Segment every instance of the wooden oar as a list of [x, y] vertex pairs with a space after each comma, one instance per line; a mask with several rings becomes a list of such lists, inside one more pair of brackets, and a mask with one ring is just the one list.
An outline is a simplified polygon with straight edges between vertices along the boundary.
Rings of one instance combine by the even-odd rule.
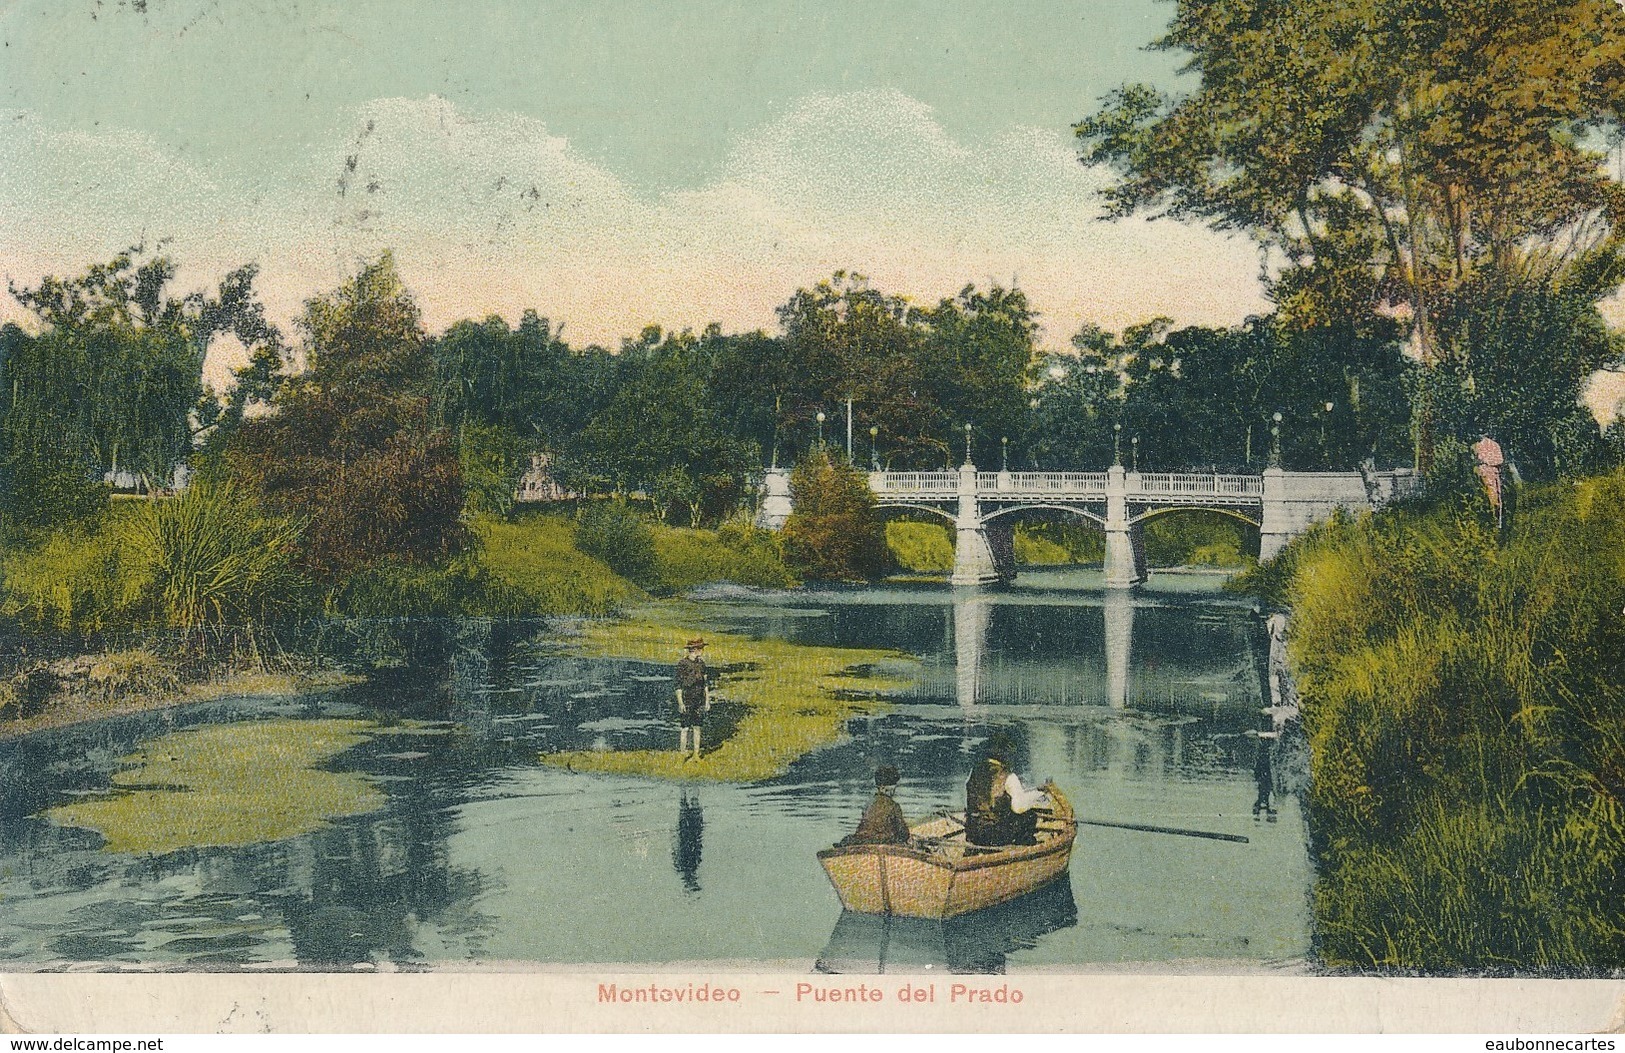
[[[1087, 819], [1072, 819], [1071, 823], [1144, 832], [1161, 833], [1241, 843], [1251, 843], [1247, 836], [1219, 832], [1144, 824], [1128, 823]], [[1060, 823], [1069, 820], [1055, 820]]]
[[[1034, 809], [1046, 817], [1048, 822], [1058, 824], [1087, 825], [1144, 832], [1161, 833], [1240, 843], [1250, 843], [1248, 836], [1209, 831], [1151, 825], [1075, 818], [1065, 819], [1057, 817], [1048, 809]], [[941, 838], [945, 840], [965, 833], [962, 825]], [[963, 824], [961, 813], [944, 813], [944, 817]]]

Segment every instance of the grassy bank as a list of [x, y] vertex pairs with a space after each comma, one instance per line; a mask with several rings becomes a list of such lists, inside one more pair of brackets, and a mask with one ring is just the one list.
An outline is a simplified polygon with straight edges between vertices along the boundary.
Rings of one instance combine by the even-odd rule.
[[595, 540], [574, 517], [551, 515], [475, 520], [466, 550], [437, 564], [381, 562], [324, 587], [297, 572], [280, 525], [223, 499], [126, 503], [98, 521], [17, 541], [0, 553], [0, 611], [25, 642], [11, 668], [0, 669], [0, 735], [11, 736], [90, 719], [232, 694], [292, 693], [330, 685], [332, 674], [317, 675], [306, 650], [321, 646], [311, 628], [344, 619], [528, 617], [562, 615], [605, 617], [659, 595], [718, 580], [772, 588], [794, 584], [767, 535], [738, 523], [715, 530], [687, 530], [654, 525], [632, 515], [604, 554], [631, 562], [618, 568], [582, 548]]
[[1625, 966], [1619, 890], [1625, 887], [1625, 582], [1625, 473], [1527, 492], [1508, 536], [1498, 537], [1480, 495], [1323, 526], [1292, 544], [1277, 561], [1251, 576], [1255, 589], [1294, 608], [1290, 653], [1303, 695], [1303, 715], [1313, 754], [1310, 819], [1320, 866], [1314, 900], [1318, 953], [1332, 967], [1462, 972], [1600, 972]]
[[749, 782], [778, 776], [807, 752], [839, 741], [849, 718], [882, 707], [885, 693], [907, 686], [914, 662], [903, 655], [872, 649], [804, 646], [774, 639], [755, 639], [705, 625], [702, 611], [686, 603], [661, 603], [642, 609], [626, 621], [588, 623], [575, 645], [581, 654], [674, 663], [685, 640], [699, 634], [708, 641], [707, 661], [720, 674], [713, 688], [713, 703], [738, 705], [742, 712], [732, 735], [697, 761], [688, 761], [674, 748], [670, 750], [602, 751], [578, 750], [541, 755], [544, 763], [585, 771], [643, 775], [658, 778]]
[[[86, 721], [231, 697], [260, 697], [293, 695], [333, 689], [360, 679], [334, 670], [269, 671], [262, 668], [220, 666], [202, 679], [186, 682], [175, 671], [174, 664], [142, 648], [41, 663], [0, 682], [0, 741]], [[31, 700], [26, 693], [37, 692]]]

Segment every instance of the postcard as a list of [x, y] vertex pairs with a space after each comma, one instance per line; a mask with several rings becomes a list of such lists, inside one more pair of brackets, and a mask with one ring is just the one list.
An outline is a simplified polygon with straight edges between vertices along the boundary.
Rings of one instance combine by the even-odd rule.
[[1608, 0], [1112, 0], [744, 2], [17, 0], [0, 14], [0, 1030], [41, 1032], [786, 1031], [1593, 1032], [1619, 1028], [1625, 1003], [1625, 306], [1625, 8]]

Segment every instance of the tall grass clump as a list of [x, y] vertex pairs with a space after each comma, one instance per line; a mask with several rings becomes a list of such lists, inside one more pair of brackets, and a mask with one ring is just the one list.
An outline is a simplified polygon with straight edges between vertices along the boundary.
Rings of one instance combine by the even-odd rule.
[[1601, 973], [1625, 965], [1625, 680], [1625, 475], [1553, 484], [1525, 495], [1521, 513], [1503, 537], [1475, 492], [1355, 521], [1341, 517], [1301, 538], [1252, 581], [1294, 609], [1291, 650], [1312, 750], [1311, 823], [1320, 866], [1314, 898], [1318, 953], [1329, 966], [1447, 972]]
[[227, 483], [195, 485], [173, 500], [146, 502], [122, 526], [124, 558], [143, 582], [152, 625], [179, 631], [187, 639], [225, 630], [246, 633], [251, 643], [259, 643], [261, 632], [300, 613], [309, 599], [309, 583], [297, 566], [300, 527], [288, 519], [264, 515], [245, 492]]

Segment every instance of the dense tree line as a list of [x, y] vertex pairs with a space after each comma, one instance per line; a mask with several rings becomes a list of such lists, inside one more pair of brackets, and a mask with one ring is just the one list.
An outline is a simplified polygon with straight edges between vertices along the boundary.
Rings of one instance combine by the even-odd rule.
[[1625, 187], [1615, 178], [1625, 106], [1625, 18], [1610, 0], [1508, 0], [1491, 4], [1446, 0], [1291, 0], [1262, 6], [1249, 0], [1181, 0], [1160, 48], [1183, 53], [1200, 84], [1179, 95], [1136, 84], [1121, 87], [1077, 127], [1085, 160], [1114, 165], [1122, 177], [1108, 193], [1113, 214], [1167, 214], [1249, 233], [1285, 263], [1270, 285], [1283, 325], [1314, 340], [1353, 341], [1336, 357], [1347, 363], [1388, 321], [1398, 321], [1416, 365], [1409, 382], [1413, 447], [1419, 467], [1430, 468], [1438, 445], [1492, 432], [1532, 475], [1582, 470], [1598, 455], [1595, 428], [1577, 399], [1593, 371], [1621, 359], [1619, 339], [1609, 332], [1596, 308], [1625, 278]]

